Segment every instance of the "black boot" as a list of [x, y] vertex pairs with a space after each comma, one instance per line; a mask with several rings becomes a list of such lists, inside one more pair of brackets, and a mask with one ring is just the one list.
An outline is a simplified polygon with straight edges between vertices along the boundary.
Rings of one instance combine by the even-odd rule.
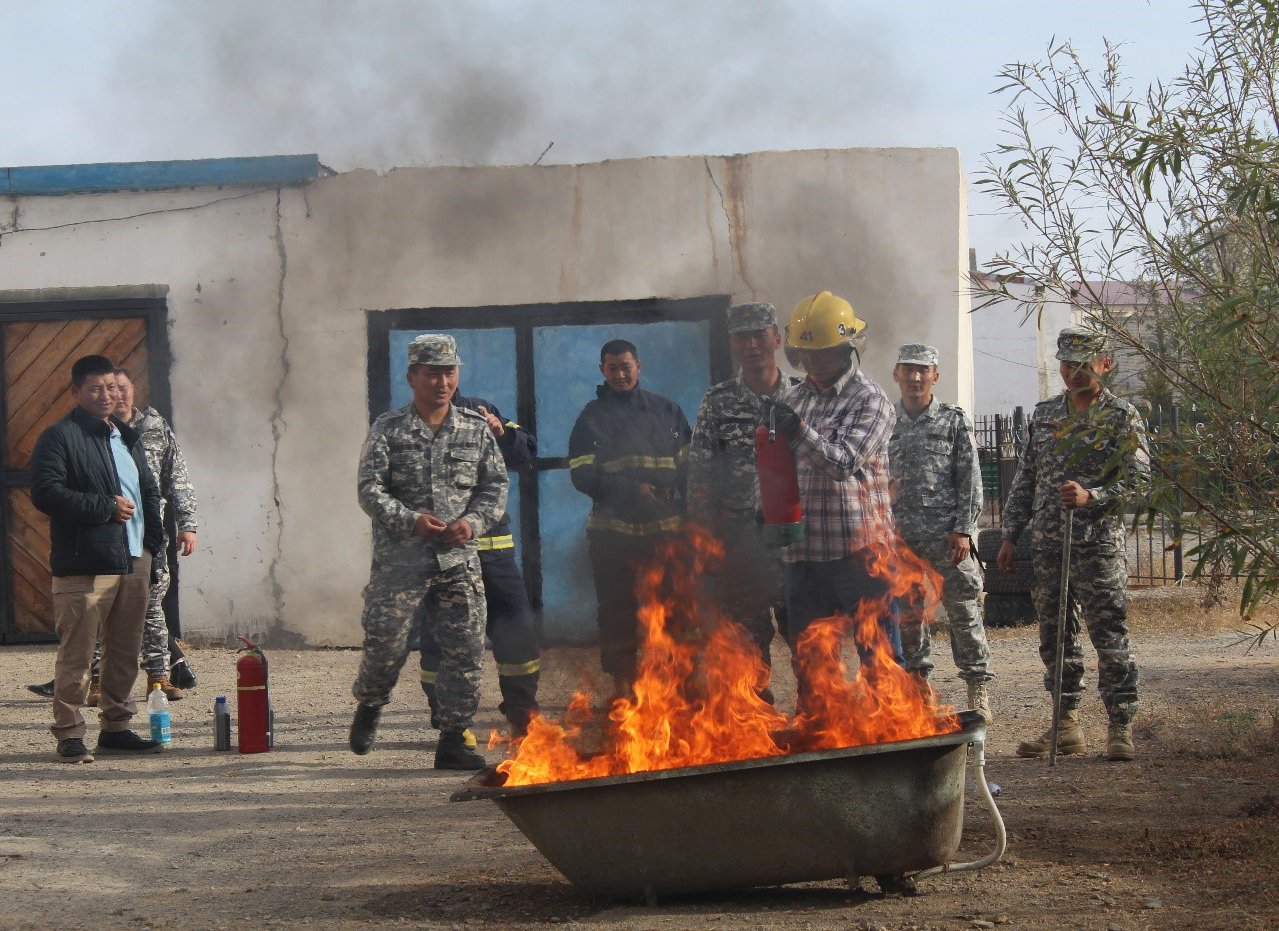
[[426, 696], [430, 713], [430, 728], [439, 730], [437, 686], [433, 683], [421, 682], [421, 686]]
[[369, 752], [373, 744], [377, 730], [377, 726], [381, 711], [381, 707], [361, 704], [357, 707], [350, 730], [349, 741], [351, 750], [358, 755], [364, 755]]
[[467, 745], [465, 731], [442, 731], [434, 760], [434, 768], [456, 770], [479, 770], [486, 766], [487, 762], [481, 754]]
[[522, 738], [527, 734], [528, 722], [533, 715], [541, 712], [536, 698], [539, 676], [537, 672], [525, 675], [513, 676], [499, 676], [499, 684], [503, 699], [499, 706], [499, 711], [510, 723], [513, 737]]

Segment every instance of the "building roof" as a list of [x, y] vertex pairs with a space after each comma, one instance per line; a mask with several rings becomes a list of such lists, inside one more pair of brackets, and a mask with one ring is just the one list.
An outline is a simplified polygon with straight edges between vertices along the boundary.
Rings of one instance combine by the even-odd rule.
[[321, 177], [322, 168], [316, 154], [164, 161], [111, 163], [0, 168], [0, 195], [46, 195], [133, 190], [159, 190], [189, 187], [271, 185], [297, 183]]

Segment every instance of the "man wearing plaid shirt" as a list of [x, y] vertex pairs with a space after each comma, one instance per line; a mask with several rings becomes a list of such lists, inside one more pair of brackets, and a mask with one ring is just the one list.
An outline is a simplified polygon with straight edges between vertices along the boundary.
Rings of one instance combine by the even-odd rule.
[[[877, 541], [891, 541], [892, 525], [887, 446], [896, 420], [895, 408], [883, 389], [858, 369], [866, 324], [856, 316], [850, 303], [825, 290], [800, 302], [793, 311], [786, 337], [788, 351], [808, 374], [803, 382], [786, 390], [778, 400], [766, 398], [765, 417], [771, 416], [779, 430], [792, 437], [804, 516], [804, 538], [783, 548], [786, 605], [788, 612], [787, 639], [793, 650], [804, 630], [816, 619], [838, 614], [855, 616], [861, 600], [885, 598], [889, 584], [869, 572], [869, 545]], [[900, 663], [900, 639], [896, 623], [886, 613], [882, 621]]]

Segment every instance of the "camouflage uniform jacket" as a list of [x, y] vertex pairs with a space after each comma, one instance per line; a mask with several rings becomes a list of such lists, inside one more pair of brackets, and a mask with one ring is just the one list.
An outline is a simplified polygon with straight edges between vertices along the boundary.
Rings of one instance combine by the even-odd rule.
[[1073, 479], [1090, 492], [1089, 504], [1074, 511], [1072, 545], [1095, 544], [1124, 545], [1124, 502], [1149, 470], [1148, 442], [1141, 417], [1133, 406], [1104, 388], [1098, 399], [1083, 411], [1073, 411], [1066, 392], [1037, 404], [1029, 425], [1029, 436], [1004, 508], [1003, 539], [1016, 541], [1029, 525], [1034, 550], [1057, 550], [1061, 548], [1062, 526], [1059, 485]]
[[[441, 570], [466, 563], [477, 554], [477, 539], [504, 514], [508, 488], [507, 471], [496, 441], [483, 415], [454, 405], [437, 434], [422, 421], [411, 402], [403, 407], [383, 414], [374, 421], [362, 449], [358, 473], [358, 495], [361, 508], [372, 518], [374, 562], [381, 565], [422, 565]], [[414, 531], [418, 515], [428, 512], [448, 524], [460, 518], [469, 521], [474, 534], [466, 544], [451, 546], [417, 536]]]
[[897, 421], [890, 439], [889, 456], [893, 487], [893, 512], [903, 537], [912, 541], [936, 539], [953, 532], [975, 538], [983, 500], [981, 476], [971, 421], [960, 407], [936, 400], [912, 419], [900, 402], [896, 405]]
[[[754, 433], [764, 411], [760, 396], [750, 389], [740, 375], [711, 387], [702, 401], [693, 431], [688, 461], [688, 498], [690, 515], [700, 522], [709, 524], [724, 517], [745, 513], [753, 518], [759, 504], [758, 473]], [[775, 396], [782, 390], [799, 383], [798, 378], [780, 373], [778, 382], [770, 394]]]
[[159, 485], [163, 509], [172, 509], [177, 532], [198, 532], [196, 496], [180, 446], [172, 429], [163, 416], [151, 406], [134, 410], [128, 424], [140, 433], [146, 459]]

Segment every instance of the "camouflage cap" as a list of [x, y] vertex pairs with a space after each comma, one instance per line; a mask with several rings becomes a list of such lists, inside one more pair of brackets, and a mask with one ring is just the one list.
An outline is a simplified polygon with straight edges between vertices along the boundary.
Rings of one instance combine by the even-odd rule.
[[1057, 360], [1078, 363], [1089, 363], [1105, 348], [1104, 336], [1091, 329], [1083, 326], [1068, 326], [1060, 331], [1057, 341], [1058, 349], [1056, 355]]
[[461, 365], [462, 361], [457, 352], [456, 340], [451, 335], [426, 333], [420, 335], [413, 339], [408, 348], [408, 365], [421, 364], [443, 366]]
[[727, 329], [730, 334], [734, 333], [760, 330], [777, 325], [777, 313], [773, 304], [765, 302], [753, 302], [733, 305], [727, 309]]
[[932, 366], [939, 366], [939, 352], [935, 347], [919, 343], [909, 343], [900, 346], [896, 364], [908, 364]]

